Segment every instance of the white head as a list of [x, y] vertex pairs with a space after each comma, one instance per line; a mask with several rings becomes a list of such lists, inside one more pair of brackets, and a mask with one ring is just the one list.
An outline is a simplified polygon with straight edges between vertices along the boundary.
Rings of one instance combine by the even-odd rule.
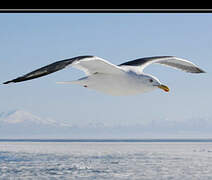
[[157, 88], [159, 88], [165, 91], [166, 92], [170, 91], [169, 90], [169, 88], [165, 85], [161, 84], [161, 83], [158, 78], [155, 77], [151, 75], [147, 74], [142, 74], [142, 78], [144, 83], [145, 83], [146, 87], [148, 87], [149, 90], [153, 90]]

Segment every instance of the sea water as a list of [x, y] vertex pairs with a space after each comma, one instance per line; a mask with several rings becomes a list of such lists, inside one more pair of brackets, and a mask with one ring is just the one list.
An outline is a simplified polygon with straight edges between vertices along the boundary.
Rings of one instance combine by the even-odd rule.
[[72, 141], [41, 141], [37, 140], [25, 141], [10, 141], [4, 140], [0, 142], [0, 180], [73, 180], [100, 180], [104, 179], [113, 180], [212, 180], [212, 141], [206, 141], [140, 141], [103, 141], [105, 140], [91, 141], [88, 140], [84, 141], [78, 140]]

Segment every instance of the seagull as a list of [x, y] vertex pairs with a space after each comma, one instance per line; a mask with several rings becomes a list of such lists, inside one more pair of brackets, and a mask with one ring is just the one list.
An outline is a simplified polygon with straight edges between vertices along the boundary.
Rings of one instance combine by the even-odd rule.
[[111, 95], [118, 96], [133, 95], [151, 91], [159, 88], [167, 92], [169, 91], [169, 88], [161, 83], [158, 78], [151, 75], [143, 72], [144, 68], [152, 64], [160, 64], [187, 72], [192, 73], [206, 73], [190, 61], [172, 56], [162, 56], [146, 57], [137, 59], [130, 61], [117, 65], [115, 65], [102, 58], [95, 56], [85, 55], [87, 56], [79, 56], [67, 59], [61, 60], [40, 68], [24, 75], [8, 81], [7, 81], [2, 84], [7, 84], [20, 82], [29, 80], [41, 77], [55, 72], [70, 66], [78, 69], [83, 71], [87, 75], [77, 80], [71, 81], [59, 82], [57, 83], [64, 84], [76, 84], [81, 86], [99, 91]]

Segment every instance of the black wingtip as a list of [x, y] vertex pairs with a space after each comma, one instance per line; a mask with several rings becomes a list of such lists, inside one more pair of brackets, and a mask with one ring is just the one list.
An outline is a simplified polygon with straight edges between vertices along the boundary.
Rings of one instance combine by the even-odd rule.
[[7, 82], [3, 82], [2, 84], [6, 84], [15, 83], [12, 81], [5, 81]]
[[201, 69], [201, 73], [208, 73], [206, 71], [202, 70]]
[[207, 72], [199, 68], [198, 67], [196, 73], [205, 73]]

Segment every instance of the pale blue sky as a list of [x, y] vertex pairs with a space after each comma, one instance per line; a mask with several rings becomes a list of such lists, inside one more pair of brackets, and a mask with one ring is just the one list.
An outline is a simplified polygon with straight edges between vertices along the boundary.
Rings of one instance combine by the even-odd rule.
[[85, 75], [78, 70], [69, 68], [35, 80], [9, 85], [0, 85], [0, 111], [7, 111], [13, 109], [21, 109], [26, 110], [43, 117], [49, 117], [58, 121], [63, 121], [80, 124], [86, 124], [90, 122], [99, 122], [107, 124], [133, 124], [160, 119], [181, 120], [194, 117], [210, 117], [212, 121], [211, 103], [212, 97], [212, 78], [211, 74], [212, 66], [212, 13], [171, 13], [0, 13], [0, 81], [3, 82], [12, 79], [55, 61], [81, 55], [95, 55], [106, 59], [115, 64], [119, 64], [126, 61], [146, 56], [171, 55], [187, 59], [198, 65], [208, 73], [204, 74], [190, 74], [179, 71], [158, 65], [149, 66], [145, 71], [159, 78], [161, 82], [169, 86], [171, 90], [169, 94], [159, 90], [145, 94], [125, 97], [114, 97], [73, 85], [59, 85], [54, 82], [73, 80]]

